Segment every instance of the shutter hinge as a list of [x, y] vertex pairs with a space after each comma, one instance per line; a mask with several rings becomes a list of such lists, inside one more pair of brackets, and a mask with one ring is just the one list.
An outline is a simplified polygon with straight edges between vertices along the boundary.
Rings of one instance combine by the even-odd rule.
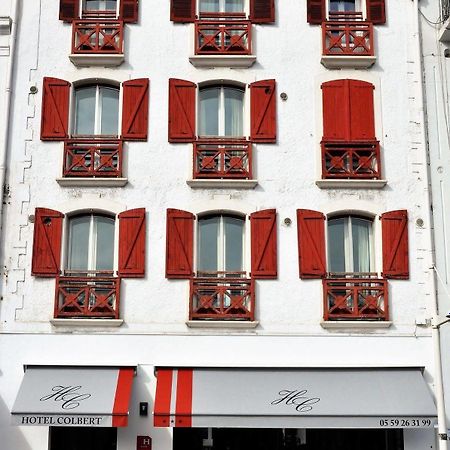
[[9, 184], [4, 184], [3, 189], [3, 204], [10, 204], [10, 202], [6, 200], [11, 198], [11, 190]]

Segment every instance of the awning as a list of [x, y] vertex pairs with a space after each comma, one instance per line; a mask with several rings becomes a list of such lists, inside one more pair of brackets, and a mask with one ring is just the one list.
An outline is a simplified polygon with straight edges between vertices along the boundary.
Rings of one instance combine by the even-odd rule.
[[130, 396], [135, 367], [120, 368], [115, 367], [79, 367], [29, 366], [26, 371], [12, 410], [12, 420], [15, 425], [74, 426], [103, 427], [122, 427], [127, 426]]
[[157, 385], [154, 412], [154, 425], [158, 427], [226, 427], [284, 428], [427, 428], [435, 425], [436, 410], [430, 391], [420, 368], [320, 369], [249, 369], [197, 368], [193, 369], [159, 368], [157, 372]]

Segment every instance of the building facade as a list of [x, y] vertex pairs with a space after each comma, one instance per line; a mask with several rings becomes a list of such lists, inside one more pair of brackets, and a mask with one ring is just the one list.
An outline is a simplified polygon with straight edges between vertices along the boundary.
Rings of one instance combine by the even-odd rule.
[[436, 434], [436, 371], [430, 322], [435, 310], [428, 167], [417, 2], [399, 0], [303, 1], [283, 0], [116, 1], [10, 0], [3, 15], [17, 18], [18, 27], [2, 227], [3, 265], [0, 354], [1, 432], [4, 449], [146, 449], [212, 448], [233, 450], [247, 444], [259, 448], [413, 450], [446, 445]]

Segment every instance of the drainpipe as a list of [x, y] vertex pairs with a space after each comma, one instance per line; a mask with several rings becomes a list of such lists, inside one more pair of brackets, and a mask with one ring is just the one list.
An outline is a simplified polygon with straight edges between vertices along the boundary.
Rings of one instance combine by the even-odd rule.
[[427, 141], [426, 123], [427, 119], [426, 112], [426, 107], [424, 99], [424, 74], [422, 60], [421, 33], [419, 9], [418, 0], [413, 0], [414, 5], [415, 23], [414, 35], [416, 43], [416, 55], [421, 81], [417, 99], [423, 110], [421, 123], [422, 135], [426, 145], [425, 158], [425, 162], [427, 169], [425, 202], [424, 207], [429, 230], [428, 237], [430, 251], [427, 258], [428, 265], [431, 276], [430, 282], [431, 300], [431, 311], [432, 315], [431, 326], [432, 342], [434, 357], [434, 391], [437, 411], [438, 427], [437, 431], [438, 445], [438, 450], [448, 450], [447, 441], [447, 432], [446, 417], [444, 395], [440, 338], [440, 327], [449, 320], [446, 319], [442, 320], [439, 316], [439, 309], [437, 291], [437, 285], [434, 256], [433, 221], [431, 202], [432, 192], [430, 186], [430, 178], [428, 161], [429, 159]]
[[6, 72], [4, 98], [2, 108], [4, 112], [4, 119], [3, 123], [0, 123], [0, 204], [0, 230], [2, 229], [3, 213], [3, 200], [7, 158], [9, 134], [10, 134], [12, 81], [14, 67], [17, 32], [18, 8], [19, 0], [11, 0], [11, 28], [9, 44], [9, 55]]

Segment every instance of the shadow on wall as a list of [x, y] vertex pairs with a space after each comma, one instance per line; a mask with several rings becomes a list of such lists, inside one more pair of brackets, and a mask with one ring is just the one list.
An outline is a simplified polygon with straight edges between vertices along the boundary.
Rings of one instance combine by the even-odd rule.
[[20, 427], [15, 426], [11, 425], [11, 416], [10, 411], [6, 405], [0, 396], [0, 432], [1, 450], [32, 450], [23, 433]]

